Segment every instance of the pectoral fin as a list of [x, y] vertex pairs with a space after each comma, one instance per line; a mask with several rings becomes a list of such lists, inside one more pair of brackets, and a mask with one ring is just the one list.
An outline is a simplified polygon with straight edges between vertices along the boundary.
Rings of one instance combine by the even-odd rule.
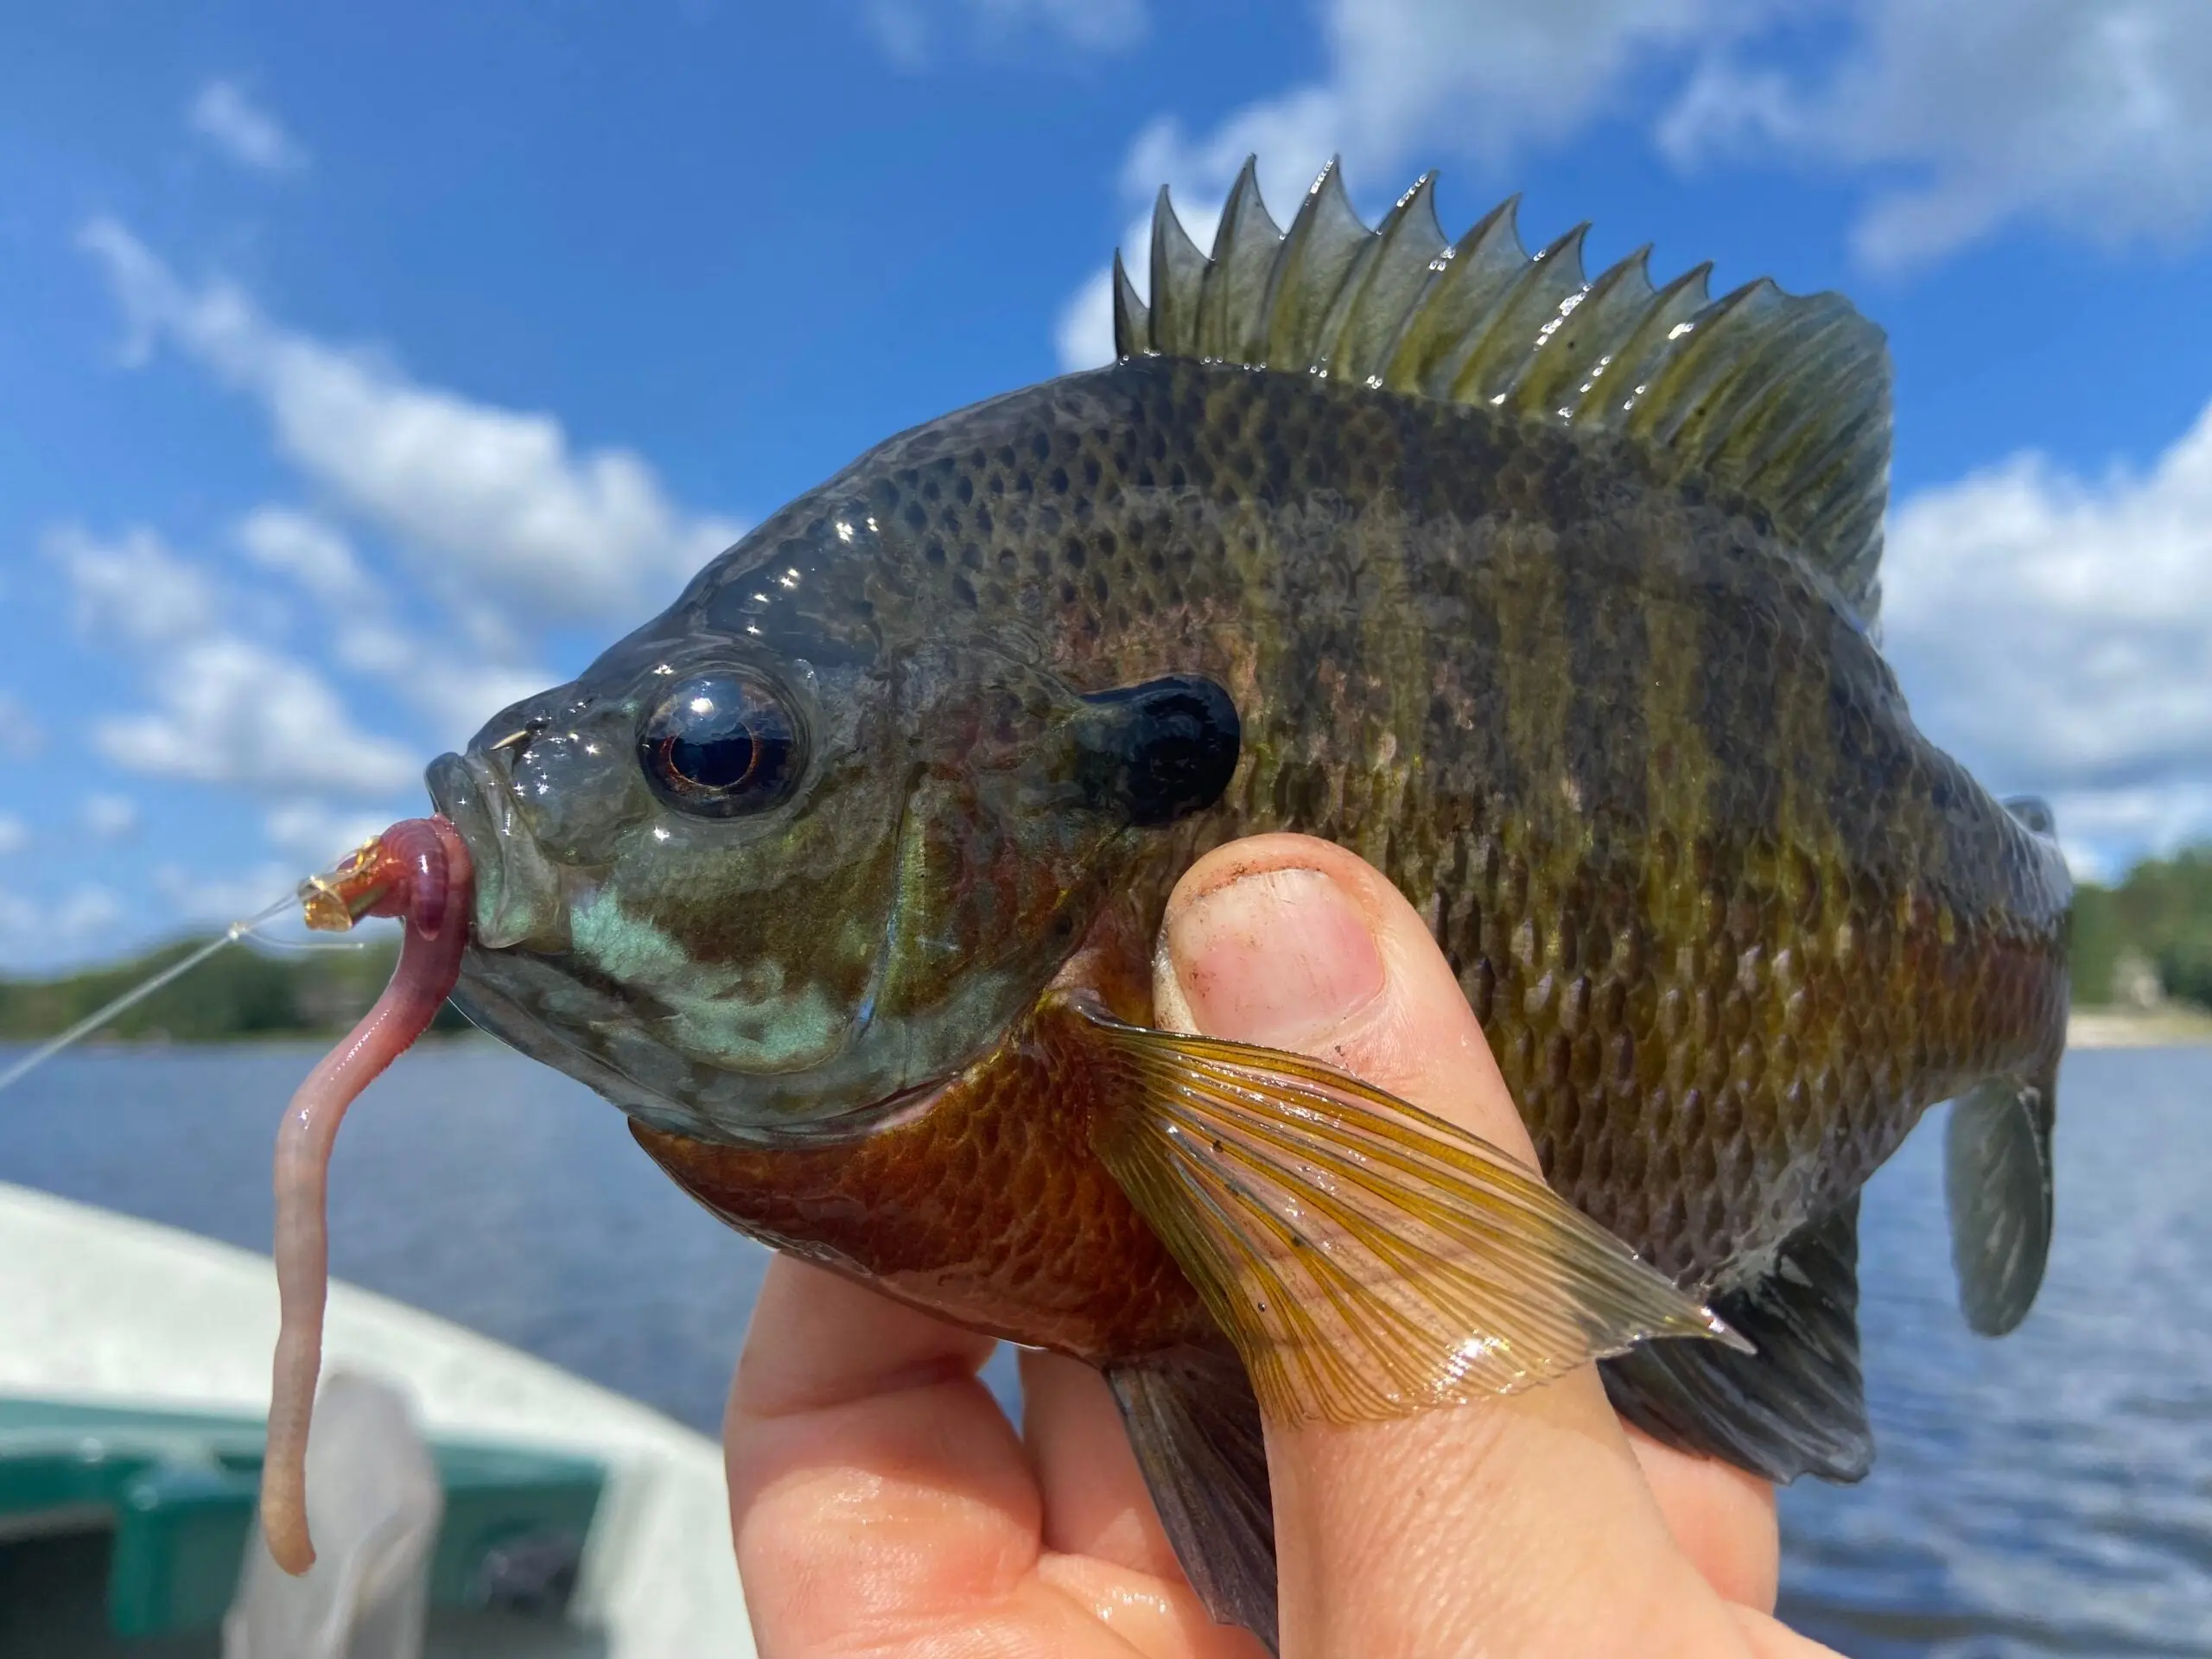
[[1091, 1131], [1095, 1148], [1197, 1287], [1245, 1362], [1262, 1407], [1276, 1420], [1367, 1421], [1517, 1389], [1652, 1337], [1694, 1335], [1740, 1343], [1722, 1322], [1499, 1150], [1383, 1091], [1302, 1057], [1237, 1043], [1128, 1027], [1069, 1001], [1060, 1016], [1082, 1022], [1081, 1041], [1095, 1058], [1102, 1103]]

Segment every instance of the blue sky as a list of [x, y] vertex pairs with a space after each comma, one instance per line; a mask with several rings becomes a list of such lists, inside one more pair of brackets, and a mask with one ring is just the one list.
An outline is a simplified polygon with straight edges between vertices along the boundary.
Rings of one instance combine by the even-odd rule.
[[741, 529], [897, 429], [1102, 355], [1102, 269], [1166, 181], [1200, 233], [1248, 149], [1281, 216], [1332, 152], [1370, 213], [1431, 166], [1455, 230], [1516, 189], [1532, 246], [1588, 218], [1593, 265], [1656, 241], [1655, 272], [1715, 258], [1722, 284], [1770, 272], [1793, 289], [1842, 287], [1891, 334], [1898, 415], [1885, 637], [1923, 725], [1998, 788], [2048, 794], [2081, 865], [2102, 871], [2212, 831], [2212, 16], [2203, 0], [1325, 0], [1310, 6], [1118, 0], [862, 0], [809, 7], [671, 3], [16, 8], [0, 71], [0, 969], [86, 960], [261, 905], [372, 827], [421, 810], [419, 766], [516, 693], [567, 677]]

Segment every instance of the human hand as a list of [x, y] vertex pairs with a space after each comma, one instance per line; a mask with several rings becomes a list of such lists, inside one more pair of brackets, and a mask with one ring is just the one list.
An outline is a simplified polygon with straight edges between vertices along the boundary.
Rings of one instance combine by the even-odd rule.
[[[1024, 1426], [1018, 1434], [975, 1375], [993, 1346], [817, 1268], [779, 1257], [768, 1272], [732, 1395], [725, 1441], [736, 1547], [763, 1659], [1031, 1654], [1257, 1659], [1256, 1639], [1211, 1623], [1173, 1561], [1105, 1383], [1089, 1366], [1052, 1355], [1023, 1355]], [[1592, 1365], [1521, 1395], [1380, 1423], [1268, 1425], [1285, 1655], [1685, 1656], [1799, 1659], [1827, 1652], [1772, 1620], [1779, 1551], [1771, 1488], [1748, 1476], [1624, 1432]], [[1154, 982], [1159, 1023], [1310, 1053], [1388, 1089], [1534, 1164], [1533, 1149], [1463, 994], [1418, 917], [1392, 886], [1349, 852], [1306, 837], [1268, 835], [1217, 849], [1188, 871], [1171, 899]]]

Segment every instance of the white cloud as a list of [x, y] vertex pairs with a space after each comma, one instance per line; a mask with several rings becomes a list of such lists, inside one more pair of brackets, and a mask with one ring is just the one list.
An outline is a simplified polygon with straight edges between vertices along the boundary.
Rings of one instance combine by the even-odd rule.
[[80, 815], [84, 829], [97, 841], [109, 842], [125, 841], [136, 836], [141, 819], [137, 804], [128, 798], [114, 794], [96, 793], [85, 798]]
[[204, 83], [185, 111], [188, 128], [237, 164], [253, 171], [273, 175], [301, 172], [309, 164], [308, 153], [272, 114], [257, 105], [235, 81], [219, 79]]
[[411, 673], [411, 698], [430, 720], [437, 748], [459, 748], [498, 712], [556, 683], [556, 677], [539, 670], [493, 663], [456, 662], [434, 652], [422, 652]]
[[1114, 336], [1112, 303], [1112, 276], [1109, 266], [1094, 272], [1064, 304], [1055, 322], [1056, 356], [1063, 371], [1072, 372], [1108, 365], [1114, 360]]
[[965, 7], [984, 30], [1010, 32], [1028, 27], [1058, 35], [1072, 44], [1090, 50], [1111, 51], [1125, 49], [1135, 44], [1147, 33], [1147, 19], [1143, 0], [964, 0]]
[[128, 913], [121, 898], [109, 888], [96, 884], [84, 884], [54, 900], [44, 901], [0, 888], [0, 957], [15, 971], [35, 971], [60, 965], [109, 938]]
[[940, 41], [948, 34], [960, 35], [985, 48], [996, 47], [1030, 32], [1057, 36], [1073, 47], [1093, 52], [1119, 52], [1131, 48], [1145, 36], [1148, 22], [1143, 0], [866, 0], [862, 22], [885, 55], [898, 67], [914, 71], [928, 67], [938, 54]]
[[400, 621], [385, 586], [370, 575], [343, 531], [315, 514], [269, 505], [247, 514], [236, 528], [236, 539], [251, 563], [296, 583], [320, 604], [333, 658], [341, 668], [384, 681], [430, 721], [438, 747], [458, 747], [496, 711], [544, 687], [552, 678], [512, 628], [472, 600], [464, 600], [450, 620], [464, 637], [456, 640]]
[[1133, 145], [1125, 184], [1147, 194], [1163, 181], [1219, 196], [1249, 153], [1261, 156], [1262, 188], [1272, 201], [1292, 202], [1331, 155], [1341, 153], [1368, 188], [1395, 192], [1411, 181], [1397, 173], [1446, 157], [1470, 157], [1494, 172], [1528, 148], [1571, 138], [1599, 115], [1617, 111], [1621, 84], [1630, 73], [1696, 46], [1707, 49], [1751, 29], [1779, 8], [1780, 0], [1555, 0], [1536, 6], [1522, 0], [1329, 0], [1321, 17], [1329, 70], [1324, 79], [1239, 109], [1209, 133], [1192, 138], [1173, 120], [1156, 121]]
[[[128, 326], [126, 362], [169, 346], [266, 411], [277, 452], [302, 475], [312, 506], [271, 501], [243, 514], [224, 538], [234, 563], [183, 558], [146, 527], [105, 537], [65, 524], [46, 536], [48, 555], [67, 574], [81, 631], [103, 657], [124, 656], [141, 672], [141, 703], [90, 711], [85, 737], [115, 782], [124, 773], [209, 785], [257, 801], [270, 861], [229, 876], [163, 866], [155, 883], [186, 919], [224, 922], [252, 910], [395, 817], [422, 810], [421, 764], [438, 747], [458, 746], [493, 713], [556, 679], [538, 661], [548, 625], [582, 624], [608, 637], [659, 602], [741, 533], [735, 522], [678, 507], [643, 460], [622, 449], [576, 448], [554, 418], [489, 406], [418, 382], [374, 353], [342, 348], [281, 326], [231, 283], [187, 282], [117, 222], [99, 219], [79, 235], [111, 284]], [[55, 962], [112, 939], [121, 909], [81, 895], [74, 908], [0, 894], [0, 960]], [[134, 833], [137, 805], [120, 792], [86, 798], [73, 826], [92, 843]], [[0, 690], [0, 754], [30, 754], [42, 737], [24, 703]]]
[[325, 790], [359, 797], [390, 794], [414, 780], [417, 762], [404, 746], [356, 727], [335, 691], [308, 665], [232, 630], [221, 619], [212, 581], [203, 569], [175, 556], [151, 531], [136, 530], [109, 543], [71, 526], [50, 534], [48, 543], [74, 587], [81, 625], [90, 636], [119, 635], [141, 646], [154, 710], [99, 718], [92, 731], [96, 747], [117, 765], [144, 774], [270, 791]]
[[249, 512], [236, 526], [235, 537], [248, 558], [263, 569], [286, 576], [327, 606], [341, 608], [373, 601], [377, 595], [344, 532], [315, 515], [289, 508], [270, 505]]
[[2031, 791], [2050, 797], [2069, 842], [2088, 850], [2166, 847], [2212, 833], [2212, 405], [2147, 473], [2083, 480], [2030, 454], [1905, 500], [1894, 514], [1885, 564], [1885, 635], [1920, 725], [2001, 791]]
[[930, 12], [917, 0], [866, 0], [862, 13], [863, 24], [886, 58], [895, 67], [912, 73], [927, 67], [932, 59], [934, 29]]
[[193, 290], [119, 222], [103, 218], [86, 226], [79, 240], [104, 267], [130, 326], [134, 355], [164, 340], [264, 405], [284, 456], [340, 503], [417, 554], [423, 579], [451, 592], [496, 594], [503, 608], [549, 620], [608, 622], [641, 616], [741, 533], [732, 520], [679, 511], [641, 457], [620, 448], [574, 451], [556, 419], [485, 405], [414, 381], [387, 362], [286, 329], [267, 319], [240, 289], [219, 280]]
[[0, 754], [14, 759], [29, 759], [41, 752], [46, 741], [43, 728], [21, 698], [9, 691], [0, 690]]
[[113, 541], [101, 542], [77, 525], [61, 525], [45, 537], [46, 552], [66, 568], [76, 596], [79, 626], [87, 632], [113, 631], [135, 645], [159, 645], [200, 636], [214, 627], [217, 612], [213, 586], [204, 571], [175, 556], [151, 530], [135, 526]]
[[385, 796], [406, 788], [419, 774], [420, 763], [408, 747], [359, 729], [328, 683], [308, 665], [237, 635], [220, 634], [187, 644], [155, 670], [155, 710], [101, 719], [93, 728], [99, 749], [120, 766], [146, 774], [263, 790], [321, 789], [357, 796]]
[[1719, 51], [1709, 58], [1659, 127], [1662, 147], [1680, 162], [1784, 153], [1849, 169], [1878, 168], [1904, 179], [1879, 186], [1853, 231], [1856, 251], [1868, 264], [1891, 269], [1939, 257], [2016, 219], [2030, 219], [2112, 246], [2139, 240], [2175, 243], [2196, 234], [2212, 216], [2212, 6], [2196, 0], [1979, 0], [1971, 5], [1929, 4], [1926, 0], [1859, 0], [1854, 41], [1827, 74], [1809, 85], [1757, 58]]
[[301, 870], [322, 870], [332, 867], [340, 858], [390, 827], [394, 820], [391, 815], [337, 810], [321, 799], [304, 799], [279, 805], [267, 817], [266, 829], [270, 843]]
[[381, 619], [348, 622], [339, 629], [334, 640], [335, 658], [346, 669], [387, 681], [432, 723], [434, 742], [442, 747], [457, 747], [499, 710], [554, 683], [555, 676], [525, 660], [475, 655], [446, 641], [427, 637]]
[[10, 814], [0, 813], [0, 856], [10, 855], [22, 851], [29, 845], [31, 837], [28, 828], [20, 818]]

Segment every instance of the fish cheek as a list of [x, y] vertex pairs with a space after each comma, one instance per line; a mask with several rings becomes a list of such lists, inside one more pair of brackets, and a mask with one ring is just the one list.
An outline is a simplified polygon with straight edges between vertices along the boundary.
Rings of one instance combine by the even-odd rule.
[[639, 825], [608, 878], [572, 914], [575, 950], [598, 973], [630, 988], [654, 1011], [655, 1036], [688, 1058], [724, 1071], [779, 1075], [820, 1066], [841, 1052], [869, 1019], [885, 911], [891, 902], [896, 855], [896, 803], [855, 765], [817, 790], [804, 812], [770, 823], [695, 823], [658, 813]]
[[764, 949], [747, 960], [702, 957], [693, 940], [671, 933], [604, 889], [577, 907], [572, 921], [575, 951], [599, 973], [630, 988], [636, 1007], [652, 1009], [652, 1039], [691, 1062], [728, 1071], [766, 1076], [804, 1071], [823, 1065], [843, 1048], [853, 1019], [848, 999], [818, 979], [791, 973], [772, 949]]
[[882, 1012], [931, 1029], [925, 1040], [948, 1052], [995, 1035], [1026, 1010], [1087, 934], [1103, 902], [1139, 864], [1155, 831], [1214, 805], [1237, 767], [1241, 728], [1234, 703], [1218, 685], [1197, 677], [1173, 677], [1083, 697], [1062, 690], [1048, 716], [1001, 747], [983, 746], [965, 769], [924, 778], [910, 799]]

